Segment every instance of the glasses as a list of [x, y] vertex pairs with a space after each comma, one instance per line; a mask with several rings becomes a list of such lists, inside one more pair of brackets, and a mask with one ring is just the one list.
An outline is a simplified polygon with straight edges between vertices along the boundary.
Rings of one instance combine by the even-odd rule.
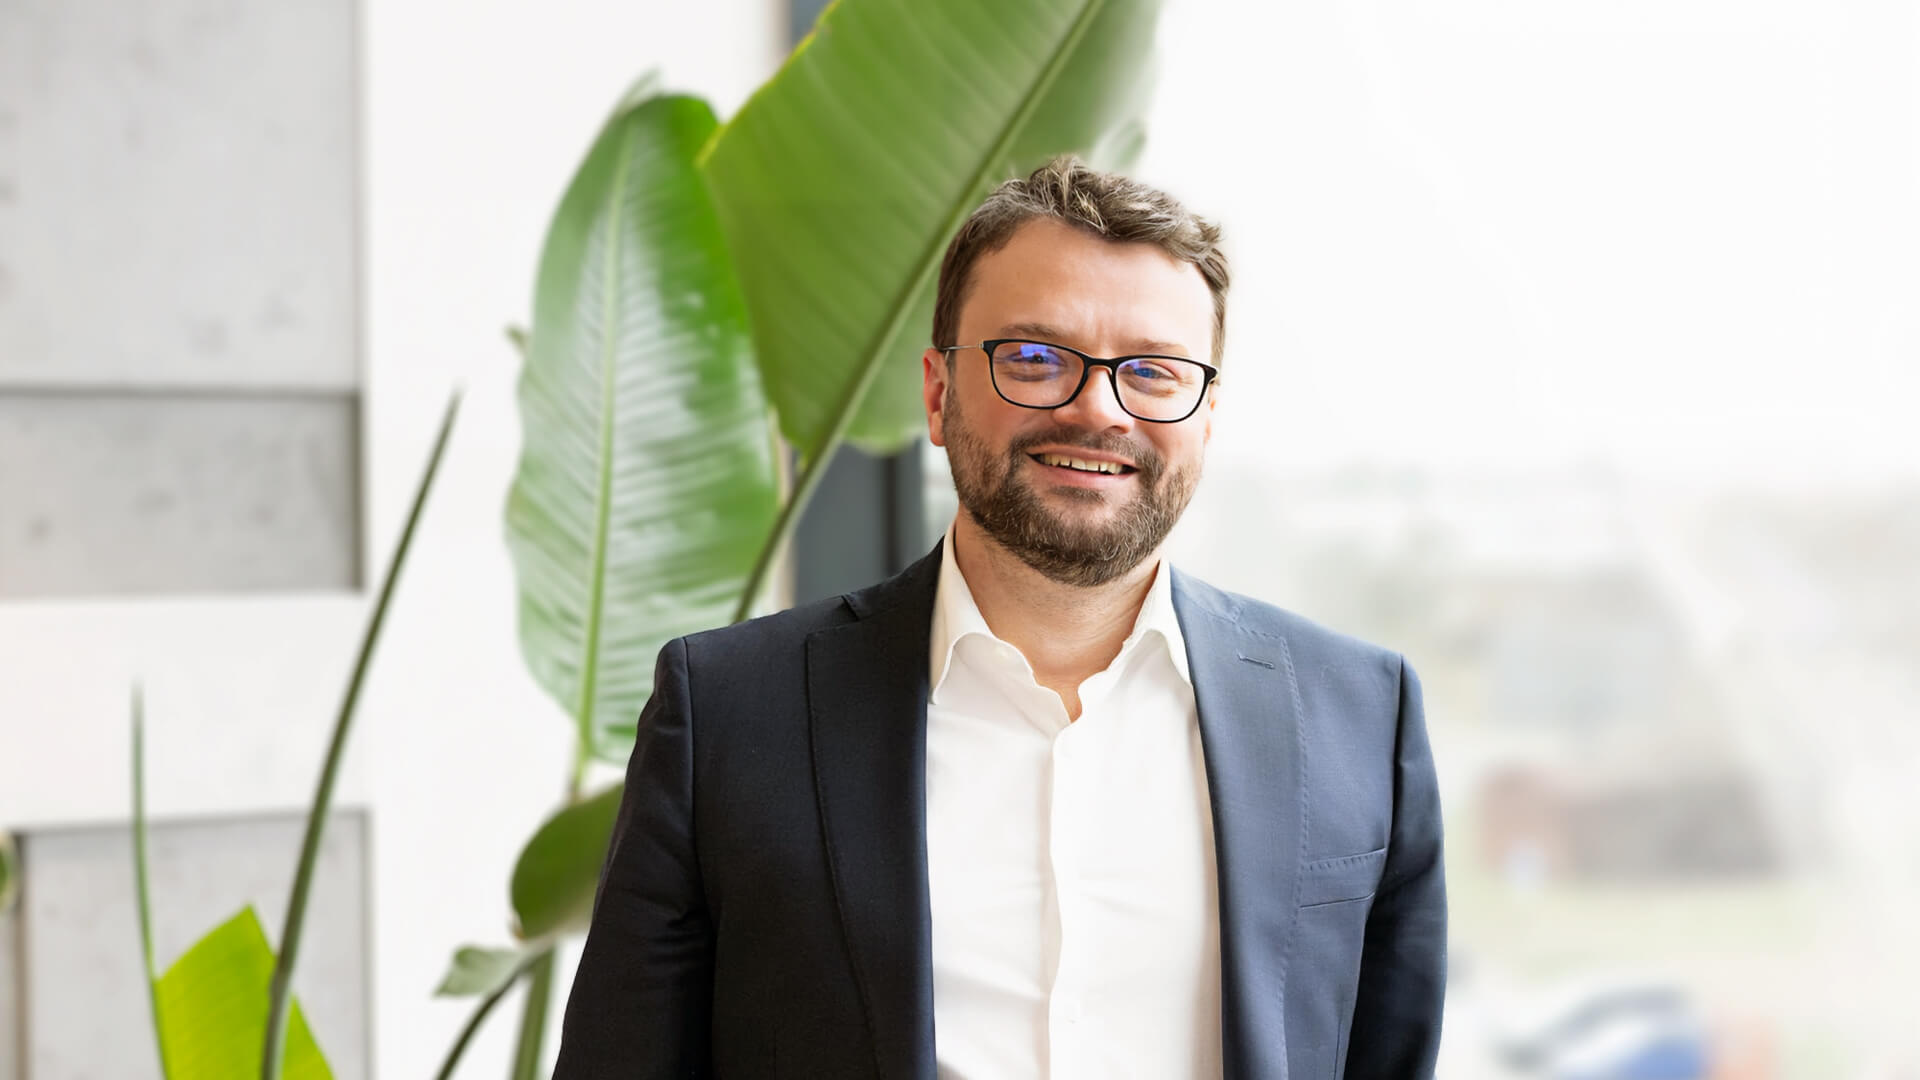
[[1218, 377], [1218, 368], [1184, 357], [1140, 355], [1108, 359], [1096, 358], [1066, 346], [1026, 340], [992, 339], [975, 346], [951, 346], [940, 349], [944, 353], [979, 348], [988, 355], [990, 376], [997, 393], [1010, 404], [1033, 409], [1056, 409], [1073, 401], [1085, 386], [1092, 368], [1107, 368], [1121, 408], [1139, 420], [1173, 424], [1195, 413], [1210, 383]]

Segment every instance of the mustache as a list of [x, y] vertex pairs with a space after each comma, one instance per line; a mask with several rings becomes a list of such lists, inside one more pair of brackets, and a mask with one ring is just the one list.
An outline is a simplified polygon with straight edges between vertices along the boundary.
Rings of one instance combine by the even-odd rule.
[[1082, 449], [1123, 457], [1131, 461], [1145, 479], [1151, 480], [1159, 475], [1165, 465], [1161, 456], [1149, 445], [1112, 434], [1092, 432], [1062, 425], [1050, 429], [1028, 433], [1014, 438], [1009, 445], [1009, 455], [1016, 458], [1027, 455], [1035, 448], [1042, 446], [1058, 446]]

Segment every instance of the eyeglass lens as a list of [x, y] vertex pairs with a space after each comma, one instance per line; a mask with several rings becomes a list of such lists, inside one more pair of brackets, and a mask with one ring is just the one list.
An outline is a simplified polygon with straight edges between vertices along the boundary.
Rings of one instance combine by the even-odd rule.
[[[1083, 362], [1077, 354], [1045, 343], [1014, 341], [998, 343], [992, 355], [991, 367], [996, 389], [1013, 403], [1038, 408], [1052, 408], [1065, 404], [1081, 384]], [[1120, 364], [1114, 385], [1123, 408], [1136, 416], [1152, 420], [1175, 420], [1190, 414], [1205, 385], [1205, 369], [1197, 364], [1167, 357], [1137, 357]]]

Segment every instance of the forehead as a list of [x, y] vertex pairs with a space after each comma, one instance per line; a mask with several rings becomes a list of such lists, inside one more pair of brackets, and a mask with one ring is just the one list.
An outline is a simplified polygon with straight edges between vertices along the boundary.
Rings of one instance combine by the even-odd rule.
[[975, 265], [959, 316], [961, 340], [981, 340], [1014, 325], [1045, 325], [1077, 340], [1060, 342], [1091, 351], [1127, 352], [1145, 343], [1181, 346], [1189, 355], [1204, 356], [1212, 344], [1212, 297], [1198, 269], [1147, 243], [1116, 243], [1057, 221], [1042, 219], [1022, 224], [1003, 247], [982, 256]]

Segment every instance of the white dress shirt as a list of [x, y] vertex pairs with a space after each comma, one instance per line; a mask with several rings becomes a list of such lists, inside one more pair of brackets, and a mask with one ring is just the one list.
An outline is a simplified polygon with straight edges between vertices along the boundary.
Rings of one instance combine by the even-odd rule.
[[1221, 1075], [1219, 923], [1213, 833], [1195, 701], [1166, 565], [1162, 562], [1129, 636], [1108, 668], [1080, 683], [1081, 717], [1071, 723], [1059, 695], [1038, 683], [1024, 655], [989, 630], [955, 561], [951, 527], [944, 548], [931, 629], [927, 734], [927, 832], [937, 1064], [943, 1080], [1214, 1079]]

